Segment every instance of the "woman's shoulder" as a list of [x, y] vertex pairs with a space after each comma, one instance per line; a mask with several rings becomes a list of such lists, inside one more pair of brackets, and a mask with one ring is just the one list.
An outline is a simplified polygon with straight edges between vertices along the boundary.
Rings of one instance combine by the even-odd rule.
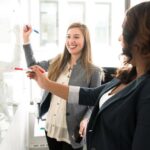
[[90, 64], [89, 67], [90, 65], [90, 69], [98, 71], [103, 71], [103, 68], [99, 66], [94, 64]]
[[91, 72], [96, 73], [100, 73], [98, 74], [104, 75], [105, 73], [104, 74], [104, 69], [101, 67], [97, 65], [93, 64], [92, 63], [90, 67], [91, 71]]

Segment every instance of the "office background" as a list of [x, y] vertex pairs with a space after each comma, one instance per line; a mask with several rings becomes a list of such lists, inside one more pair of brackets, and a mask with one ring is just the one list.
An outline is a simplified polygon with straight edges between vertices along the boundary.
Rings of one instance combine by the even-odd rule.
[[37, 123], [37, 104], [40, 100], [42, 93], [42, 91], [34, 82], [27, 79], [25, 72], [15, 71], [14, 68], [17, 67], [27, 68], [22, 47], [22, 39], [21, 34], [23, 25], [30, 24], [40, 33], [32, 33], [31, 40], [35, 55], [37, 60], [50, 59], [62, 51], [63, 51], [66, 32], [67, 27], [73, 22], [82, 22], [89, 26], [92, 43], [93, 62], [102, 67], [118, 67], [119, 63], [120, 45], [118, 41], [118, 38], [121, 32], [121, 25], [124, 17], [124, 13], [126, 9], [142, 1], [143, 0], [1, 0], [0, 3], [0, 73], [0, 149], [3, 150], [34, 150], [32, 149], [43, 150], [47, 148], [42, 129], [44, 122]]

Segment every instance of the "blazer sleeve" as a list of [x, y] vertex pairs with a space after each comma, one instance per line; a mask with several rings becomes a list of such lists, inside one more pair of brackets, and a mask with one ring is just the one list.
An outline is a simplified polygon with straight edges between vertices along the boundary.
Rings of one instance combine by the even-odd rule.
[[33, 65], [38, 65], [45, 69], [46, 70], [48, 70], [49, 62], [50, 61], [43, 61], [37, 62], [34, 56], [32, 48], [30, 44], [25, 44], [27, 45], [23, 45], [23, 47], [24, 51], [27, 64], [28, 68], [29, 67]]
[[93, 88], [89, 88], [74, 86], [69, 86], [69, 90], [68, 99], [69, 103], [82, 105], [89, 106], [94, 106], [95, 104], [99, 98], [101, 92], [105, 86], [105, 85], [105, 84], [98, 87]]

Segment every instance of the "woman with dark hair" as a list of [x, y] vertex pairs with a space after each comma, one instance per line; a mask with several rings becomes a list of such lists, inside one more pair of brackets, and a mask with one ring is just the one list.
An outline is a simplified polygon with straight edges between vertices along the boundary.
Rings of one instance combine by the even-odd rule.
[[70, 86], [65, 86], [54, 82], [48, 79], [44, 74], [39, 71], [41, 69], [39, 66], [35, 66], [31, 67], [34, 73], [28, 75], [36, 81], [40, 87], [57, 95], [67, 100], [67, 102], [72, 104], [77, 103], [80, 105], [87, 105], [94, 106], [94, 108], [88, 124], [86, 136], [87, 136], [87, 149], [90, 150], [150, 150], [150, 1], [139, 4], [129, 9], [126, 13], [126, 15], [122, 26], [123, 30], [122, 34], [119, 39], [121, 43], [123, 51], [122, 53], [127, 57], [125, 66], [117, 71], [116, 77], [112, 81], [101, 86], [96, 88], [85, 88]]
[[[30, 35], [32, 31], [32, 27], [28, 25], [24, 26], [23, 31], [23, 38], [24, 44], [23, 46], [28, 67], [34, 65], [38, 65], [42, 67], [46, 70], [48, 70], [48, 78], [53, 81], [66, 85], [70, 85], [88, 87], [95, 87], [100, 85], [103, 73], [103, 72], [100, 68], [95, 66], [92, 62], [91, 48], [90, 35], [87, 26], [81, 23], [72, 23], [67, 30], [63, 53], [50, 60], [37, 62], [34, 56], [33, 50], [32, 50], [30, 42]], [[47, 91], [45, 91], [39, 106], [39, 115], [40, 119], [45, 113], [47, 113], [45, 130], [47, 142], [50, 150], [82, 150], [84, 145], [85, 141], [84, 137], [88, 120], [90, 116], [92, 107], [87, 106], [83, 106], [67, 103], [57, 96]]]

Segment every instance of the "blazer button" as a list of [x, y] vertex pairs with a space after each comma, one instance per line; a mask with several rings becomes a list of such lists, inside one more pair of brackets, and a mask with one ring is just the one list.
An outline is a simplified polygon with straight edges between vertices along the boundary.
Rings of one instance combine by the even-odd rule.
[[69, 116], [71, 114], [68, 112], [67, 111], [66, 116]]

